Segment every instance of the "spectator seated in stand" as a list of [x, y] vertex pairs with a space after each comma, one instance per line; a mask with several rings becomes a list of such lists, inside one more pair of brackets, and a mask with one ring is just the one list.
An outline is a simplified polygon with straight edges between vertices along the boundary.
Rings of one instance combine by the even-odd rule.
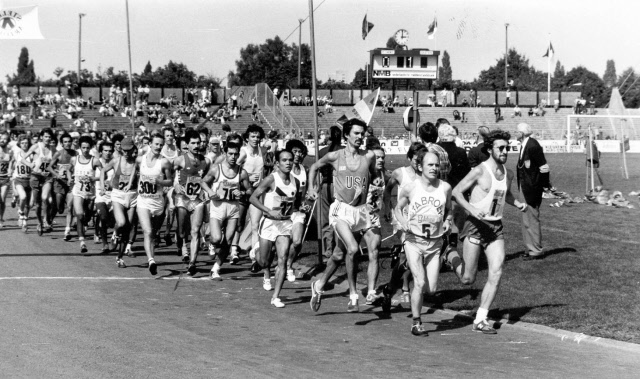
[[514, 112], [513, 116], [516, 117], [522, 117], [522, 113], [520, 107], [517, 105], [516, 104], [514, 108]]
[[458, 121], [461, 120], [461, 116], [459, 111], [458, 110], [454, 110], [453, 113], [454, 120]]
[[530, 117], [534, 115], [534, 113], [533, 108], [530, 108], [528, 112], [528, 116]]

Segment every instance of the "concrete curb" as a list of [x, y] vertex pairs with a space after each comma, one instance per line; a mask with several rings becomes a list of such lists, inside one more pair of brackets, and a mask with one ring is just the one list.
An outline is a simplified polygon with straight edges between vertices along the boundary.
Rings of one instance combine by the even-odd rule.
[[[536, 324], [519, 321], [513, 321], [506, 319], [493, 321], [502, 328], [514, 328], [522, 330], [554, 336], [559, 338], [561, 342], [581, 344], [591, 344], [603, 347], [617, 349], [640, 354], [640, 345], [606, 338], [590, 336], [582, 333], [578, 333]], [[468, 314], [448, 309], [443, 309], [431, 307], [427, 305], [423, 305], [423, 309], [432, 313], [438, 313], [447, 315], [453, 317], [460, 317], [468, 319], [472, 322], [475, 318]], [[338, 284], [333, 281], [328, 282], [333, 284], [335, 289], [344, 290], [348, 290], [348, 286], [345, 282]], [[310, 266], [300, 265], [307, 268], [307, 272], [312, 269]], [[315, 277], [310, 280], [315, 280]]]

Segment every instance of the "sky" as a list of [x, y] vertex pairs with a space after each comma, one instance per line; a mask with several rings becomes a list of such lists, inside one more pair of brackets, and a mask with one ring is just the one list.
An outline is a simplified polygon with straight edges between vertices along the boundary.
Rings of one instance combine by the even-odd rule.
[[[329, 73], [346, 70], [348, 81], [369, 60], [369, 50], [385, 46], [387, 39], [402, 27], [410, 33], [408, 48], [425, 48], [449, 52], [454, 79], [471, 81], [503, 55], [505, 50], [505, 23], [509, 23], [508, 45], [527, 57], [537, 69], [547, 72], [547, 59], [542, 57], [551, 39], [556, 56], [567, 70], [580, 65], [602, 76], [608, 59], [614, 59], [619, 76], [628, 66], [640, 70], [640, 49], [634, 36], [640, 2], [620, 0], [540, 0], [536, 1], [458, 0], [436, 1], [400, 0], [314, 0], [317, 77], [325, 82]], [[154, 69], [171, 61], [184, 63], [198, 75], [213, 75], [222, 79], [233, 69], [241, 48], [279, 36], [288, 43], [298, 43], [298, 20], [309, 16], [309, 2], [305, 0], [129, 0], [129, 7], [133, 72], [141, 72], [148, 60]], [[5, 81], [6, 74], [15, 74], [21, 47], [27, 46], [37, 74], [41, 79], [53, 78], [56, 67], [77, 71], [78, 47], [78, 13], [85, 13], [82, 24], [82, 67], [94, 72], [112, 66], [117, 70], [128, 70], [125, 0], [0, 0], [0, 8], [35, 5], [39, 7], [39, 21], [44, 40], [0, 40], [0, 81]], [[361, 37], [362, 19], [366, 13], [374, 26], [366, 40]], [[434, 39], [428, 39], [426, 31], [435, 16], [439, 25]], [[302, 43], [310, 43], [309, 20], [302, 23]]]

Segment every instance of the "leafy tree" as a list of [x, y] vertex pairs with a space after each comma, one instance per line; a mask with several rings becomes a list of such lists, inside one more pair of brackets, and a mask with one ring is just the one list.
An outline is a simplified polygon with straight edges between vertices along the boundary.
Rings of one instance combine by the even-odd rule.
[[311, 87], [311, 72], [310, 49], [308, 45], [304, 44], [300, 47], [286, 44], [277, 36], [273, 39], [268, 39], [261, 45], [250, 44], [240, 50], [240, 59], [236, 61], [236, 71], [229, 75], [229, 85], [252, 85], [256, 83], [265, 82], [271, 87], [282, 86], [297, 87], [298, 57], [298, 49], [301, 53], [301, 88], [307, 88]]
[[617, 77], [616, 73], [615, 62], [612, 60], [607, 60], [606, 65], [605, 74], [604, 72], [603, 79], [604, 83], [607, 88], [610, 88], [616, 84], [618, 78]]
[[640, 78], [636, 74], [633, 68], [629, 67], [622, 74], [615, 85], [619, 88], [625, 107], [630, 108], [636, 108], [640, 107], [640, 87], [637, 82]]
[[144, 75], [148, 75], [148, 74], [152, 73], [152, 67], [150, 63], [150, 61], [148, 61], [144, 68], [143, 73]]
[[[569, 91], [581, 90], [583, 97], [588, 99], [590, 96], [594, 96], [597, 107], [604, 107], [608, 103], [610, 95], [610, 91], [608, 91], [602, 79], [595, 73], [582, 66], [579, 66], [568, 71], [563, 80], [561, 88], [558, 90]], [[581, 84], [578, 86], [575, 84]]]
[[367, 83], [367, 74], [364, 69], [360, 68], [355, 74], [354, 78], [351, 83], [351, 87], [354, 88], [360, 89], [364, 89], [368, 88]]
[[[508, 73], [509, 79], [514, 81], [516, 89], [521, 90], [546, 90], [547, 86], [546, 74], [536, 70], [529, 62], [525, 55], [520, 55], [515, 49], [510, 49], [508, 53]], [[495, 65], [486, 70], [481, 71], [479, 76], [474, 83], [474, 87], [478, 89], [491, 90], [500, 90], [504, 89], [504, 81], [505, 63], [504, 56], [497, 60]]]
[[7, 79], [10, 85], [34, 85], [36, 81], [36, 78], [33, 60], [29, 61], [29, 53], [27, 48], [23, 47], [18, 58], [17, 73], [11, 77], [7, 75]]
[[438, 78], [437, 87], [443, 88], [445, 87], [450, 89], [452, 82], [452, 71], [450, 63], [450, 57], [446, 49], [443, 54], [441, 62], [442, 66], [438, 68]]

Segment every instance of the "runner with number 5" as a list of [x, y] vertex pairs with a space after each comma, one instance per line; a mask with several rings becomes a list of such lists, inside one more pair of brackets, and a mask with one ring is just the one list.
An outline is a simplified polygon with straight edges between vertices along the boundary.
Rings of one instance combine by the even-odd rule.
[[411, 306], [413, 317], [412, 334], [418, 336], [425, 336], [429, 333], [424, 328], [421, 321], [421, 316], [424, 292], [433, 296], [436, 290], [440, 267], [440, 255], [443, 245], [442, 236], [449, 231], [453, 217], [451, 213], [451, 186], [438, 178], [439, 157], [425, 149], [418, 152], [416, 157], [422, 166], [421, 175], [403, 187], [400, 191], [394, 214], [401, 228], [405, 233], [404, 248], [408, 265], [414, 280], [414, 286], [411, 295]]

